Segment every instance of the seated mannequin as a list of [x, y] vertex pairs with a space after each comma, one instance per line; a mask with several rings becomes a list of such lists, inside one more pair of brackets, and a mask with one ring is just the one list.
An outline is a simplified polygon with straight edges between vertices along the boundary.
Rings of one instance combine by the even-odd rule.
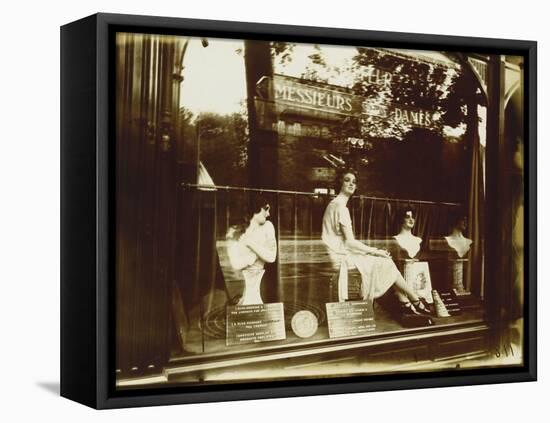
[[237, 305], [263, 304], [260, 291], [261, 281], [265, 271], [263, 266], [267, 262], [271, 263], [275, 261], [277, 248], [274, 226], [268, 219], [270, 205], [258, 196], [246, 219], [248, 226], [243, 231], [244, 227], [234, 226], [229, 229], [226, 238], [229, 242], [228, 249], [228, 254], [231, 265], [235, 270], [242, 270], [245, 285], [243, 294]]
[[[349, 200], [355, 192], [357, 187], [357, 173], [350, 169], [343, 169], [335, 182], [340, 190], [338, 195], [326, 206], [322, 221], [322, 240], [330, 257], [334, 267], [339, 269], [338, 273], [339, 301], [343, 302], [347, 299], [348, 269], [357, 269], [361, 276], [361, 293], [363, 301], [371, 302], [375, 299], [382, 297], [389, 288], [394, 287], [400, 302], [400, 309], [404, 315], [419, 314], [430, 315], [431, 311], [423, 299], [418, 297], [406, 282], [393, 261], [388, 251], [369, 246], [356, 239], [353, 230], [353, 224], [349, 210], [347, 206]], [[431, 323], [431, 319], [423, 319], [426, 324]]]

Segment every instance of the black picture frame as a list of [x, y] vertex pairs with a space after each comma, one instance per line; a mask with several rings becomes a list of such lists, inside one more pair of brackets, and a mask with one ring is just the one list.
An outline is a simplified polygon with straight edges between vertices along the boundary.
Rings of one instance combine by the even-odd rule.
[[[527, 41], [294, 26], [99, 13], [61, 27], [61, 395], [97, 409], [343, 393], [532, 381], [537, 379], [537, 290], [536, 255], [537, 225], [536, 221], [537, 45], [535, 41]], [[482, 54], [510, 54], [524, 57], [525, 165], [525, 248], [524, 365], [519, 367], [502, 367], [455, 371], [435, 371], [427, 373], [315, 379], [213, 385], [190, 387], [154, 387], [138, 390], [116, 391], [114, 387], [114, 292], [114, 214], [115, 198], [113, 186], [114, 164], [114, 104], [113, 35], [118, 31], [268, 40], [274, 39], [314, 43], [392, 47], [431, 50], [470, 51]], [[489, 160], [487, 164], [488, 192], [498, 192], [498, 160]], [[499, 245], [499, 223], [497, 219], [487, 223], [487, 246]], [[490, 321], [489, 325], [495, 346], [499, 343], [499, 321]], [[487, 267], [497, 268], [499, 261], [496, 253], [487, 257]], [[498, 198], [494, 197], [488, 212], [498, 217]], [[499, 127], [490, 129], [498, 135]]]

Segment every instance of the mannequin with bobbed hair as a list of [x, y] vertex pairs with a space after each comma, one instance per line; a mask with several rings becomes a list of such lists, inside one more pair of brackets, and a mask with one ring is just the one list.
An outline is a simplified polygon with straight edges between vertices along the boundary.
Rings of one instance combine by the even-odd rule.
[[324, 213], [322, 227], [322, 240], [326, 246], [334, 268], [338, 271], [339, 300], [344, 302], [347, 298], [347, 274], [349, 269], [357, 269], [361, 275], [361, 293], [364, 301], [370, 301], [383, 295], [390, 287], [394, 286], [401, 303], [403, 313], [426, 314], [432, 314], [429, 306], [423, 298], [419, 298], [406, 283], [403, 277], [397, 268], [388, 251], [371, 247], [356, 239], [354, 235], [350, 213], [347, 207], [348, 201], [357, 190], [357, 173], [351, 169], [344, 169], [337, 174], [338, 194], [327, 206]]
[[267, 219], [270, 215], [270, 205], [262, 195], [254, 195], [247, 204], [247, 210], [243, 213], [244, 224], [231, 226], [226, 235], [228, 243], [227, 251], [230, 263], [233, 268], [241, 271], [245, 282], [244, 292], [237, 305], [262, 304], [260, 286], [264, 270], [265, 263], [272, 263], [276, 260], [277, 246], [274, 225]]

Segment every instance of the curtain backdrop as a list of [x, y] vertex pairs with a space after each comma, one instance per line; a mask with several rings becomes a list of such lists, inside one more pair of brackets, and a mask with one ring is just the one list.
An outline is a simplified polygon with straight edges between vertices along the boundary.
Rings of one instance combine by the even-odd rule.
[[[483, 237], [484, 229], [485, 191], [484, 184], [483, 153], [476, 125], [476, 130], [472, 132], [472, 159], [471, 174], [469, 188], [469, 199], [467, 236], [473, 241], [471, 247], [469, 271], [465, 274], [466, 280], [466, 288], [478, 295], [483, 296], [484, 273], [483, 268], [483, 261], [484, 241]], [[473, 113], [473, 121], [478, 122], [477, 107], [472, 107]]]

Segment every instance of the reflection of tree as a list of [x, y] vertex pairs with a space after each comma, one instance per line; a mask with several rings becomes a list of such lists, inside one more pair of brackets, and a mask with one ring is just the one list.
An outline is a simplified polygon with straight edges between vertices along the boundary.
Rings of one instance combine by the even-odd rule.
[[377, 146], [369, 152], [370, 161], [364, 172], [368, 186], [380, 190], [377, 194], [381, 195], [385, 192], [391, 192], [395, 196], [409, 198], [457, 201], [464, 199], [466, 193], [468, 161], [462, 144], [444, 141], [436, 132], [422, 128], [415, 128], [408, 132], [402, 141], [395, 139], [381, 139], [373, 140], [373, 144]]
[[292, 61], [292, 55], [295, 44], [281, 41], [274, 41], [270, 43], [271, 56], [273, 60], [277, 60], [283, 65], [288, 62]]
[[200, 146], [200, 159], [216, 184], [231, 185], [246, 185], [247, 146], [249, 139], [247, 117], [245, 112], [223, 115], [212, 113], [202, 113], [193, 120], [192, 113], [181, 114], [186, 117], [182, 121], [185, 136], [195, 140], [199, 137], [198, 145]]
[[[382, 118], [366, 114], [356, 118], [356, 124], [348, 122], [335, 130], [343, 130], [344, 136], [364, 137], [367, 148], [360, 150], [351, 150], [349, 160], [354, 165], [363, 166], [363, 176], [370, 192], [378, 194], [412, 198], [454, 201], [465, 200], [469, 171], [467, 147], [472, 138], [460, 137], [451, 138], [445, 135], [445, 128], [463, 127], [468, 122], [471, 130], [477, 129], [465, 113], [468, 102], [475, 93], [475, 86], [458, 67], [449, 67], [377, 49], [358, 48], [353, 67], [355, 79], [353, 91], [384, 114]], [[396, 119], [392, 111], [396, 108], [426, 112], [439, 117], [424, 127], [415, 126], [408, 122]]]
[[[330, 125], [330, 145], [327, 151], [317, 152], [320, 157], [330, 153], [357, 169], [362, 193], [383, 196], [463, 202], [466, 198], [470, 169], [470, 147], [476, 138], [477, 124], [477, 105], [483, 101], [470, 72], [465, 72], [462, 66], [442, 62], [418, 55], [375, 48], [357, 48], [350, 67], [344, 67], [331, 61], [330, 53], [321, 46], [315, 45], [300, 75], [303, 80], [324, 83], [337, 80], [350, 80], [348, 88], [369, 107], [369, 112], [347, 117]], [[290, 62], [293, 57], [293, 44], [281, 42], [271, 44], [271, 58], [281, 63]], [[395, 109], [417, 113], [421, 111], [430, 115], [430, 123], [424, 125], [396, 117]], [[293, 140], [293, 145], [296, 149], [305, 148], [304, 140]], [[378, 116], [372, 110], [381, 112]]]
[[[474, 76], [472, 72], [457, 72], [452, 75], [451, 81], [447, 88], [447, 94], [442, 98], [440, 103], [443, 114], [444, 123], [452, 127], [457, 127], [463, 124], [475, 123], [477, 120], [477, 105], [485, 105], [485, 98], [482, 93], [478, 88]], [[470, 128], [477, 130], [477, 128]]]
[[308, 56], [309, 62], [301, 76], [304, 79], [321, 83], [329, 83], [330, 78], [340, 73], [340, 69], [338, 67], [330, 66], [327, 64], [325, 56], [320, 46], [318, 45], [313, 45], [314, 53]]
[[[406, 133], [412, 129], [411, 123], [401, 120], [395, 119], [391, 112], [393, 108], [397, 106], [406, 110], [420, 110], [443, 114], [442, 101], [446, 97], [449, 85], [457, 71], [452, 68], [434, 64], [409, 57], [390, 53], [383, 50], [367, 48], [357, 48], [357, 53], [354, 57], [353, 71], [355, 75], [355, 81], [353, 87], [354, 92], [363, 98], [372, 106], [384, 112], [386, 117], [382, 118], [365, 115], [360, 116], [363, 136], [402, 139]], [[440, 133], [445, 120], [439, 119], [429, 125], [430, 129]]]

